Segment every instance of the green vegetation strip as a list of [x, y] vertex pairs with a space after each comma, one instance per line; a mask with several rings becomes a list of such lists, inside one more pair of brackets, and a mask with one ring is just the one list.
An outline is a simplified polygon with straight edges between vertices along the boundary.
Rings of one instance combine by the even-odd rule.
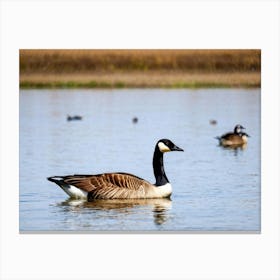
[[260, 84], [245, 84], [233, 85], [225, 83], [193, 82], [186, 83], [184, 82], [171, 84], [159, 85], [146, 85], [138, 84], [140, 85], [135, 84], [131, 85], [132, 84], [126, 84], [123, 82], [118, 82], [112, 83], [91, 81], [87, 82], [77, 82], [70, 81], [66, 82], [20, 82], [20, 88], [25, 89], [30, 89], [34, 88], [38, 89], [51, 88], [231, 88], [235, 87], [248, 88], [255, 88], [260, 87]]

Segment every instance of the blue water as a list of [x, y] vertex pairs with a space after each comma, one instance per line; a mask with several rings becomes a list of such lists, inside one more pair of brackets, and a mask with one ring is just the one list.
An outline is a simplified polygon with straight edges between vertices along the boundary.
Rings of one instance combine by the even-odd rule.
[[[170, 231], [175, 232], [260, 231], [260, 199], [261, 195], [260, 174], [260, 89], [206, 89], [196, 90], [179, 89], [172, 90], [156, 89], [86, 90], [20, 90], [20, 206], [20, 232], [40, 231], [119, 232], [147, 232]], [[66, 194], [56, 185], [46, 180], [47, 176], [75, 174], [94, 174], [106, 172], [129, 172], [154, 183], [152, 160], [155, 143], [162, 138], [169, 138], [186, 152], [165, 153], [164, 159], [166, 174], [173, 187], [172, 199], [120, 201], [98, 201], [90, 203], [81, 201], [69, 200]], [[214, 137], [229, 131], [238, 123], [242, 124], [250, 136], [248, 145], [242, 149], [233, 150], [220, 147]], [[82, 121], [66, 121], [67, 114], [84, 116]], [[216, 125], [209, 124], [211, 119], [218, 120]], [[133, 116], [138, 118], [138, 123], [132, 123]]]

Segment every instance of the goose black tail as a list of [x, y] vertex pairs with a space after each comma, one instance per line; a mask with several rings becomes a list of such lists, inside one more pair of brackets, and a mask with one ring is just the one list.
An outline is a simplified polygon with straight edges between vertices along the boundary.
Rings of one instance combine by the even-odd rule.
[[59, 176], [54, 176], [50, 177], [46, 177], [48, 178], [46, 179], [57, 184], [60, 185], [63, 178]]

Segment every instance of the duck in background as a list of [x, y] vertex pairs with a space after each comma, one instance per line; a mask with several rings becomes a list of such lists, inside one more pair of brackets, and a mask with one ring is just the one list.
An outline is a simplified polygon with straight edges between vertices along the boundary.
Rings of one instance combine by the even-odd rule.
[[132, 120], [132, 121], [135, 125], [138, 121], [138, 118], [136, 117], [135, 116]]
[[224, 134], [221, 136], [214, 137], [219, 140], [219, 144], [222, 146], [227, 147], [236, 147], [240, 146], [245, 145], [247, 144], [249, 135], [242, 130], [246, 129], [241, 125], [240, 124], [236, 125], [233, 132], [229, 132]]
[[82, 120], [82, 116], [76, 115], [73, 116], [67, 115], [67, 121], [78, 120]]
[[209, 123], [212, 125], [216, 125], [217, 124], [217, 120], [213, 119], [209, 120]]

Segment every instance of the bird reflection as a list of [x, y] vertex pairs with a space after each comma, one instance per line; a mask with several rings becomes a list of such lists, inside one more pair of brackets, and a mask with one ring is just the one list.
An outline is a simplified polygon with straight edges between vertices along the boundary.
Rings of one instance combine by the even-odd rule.
[[224, 146], [226, 147], [221, 146], [223, 149], [228, 150], [232, 150], [234, 155], [237, 156], [239, 152], [245, 150], [247, 147], [247, 143], [243, 144], [237, 145], [228, 146]]
[[170, 209], [171, 205], [171, 201], [170, 199], [170, 204], [167, 208], [166, 204], [164, 205], [160, 204], [156, 204], [154, 207], [153, 211], [154, 215], [154, 221], [156, 225], [161, 225], [165, 223], [167, 221], [168, 217], [167, 212], [169, 207]]
[[171, 199], [167, 198], [160, 199], [131, 199], [127, 200], [123, 199], [103, 200], [97, 200], [90, 202], [84, 200], [68, 199], [59, 205], [66, 206], [71, 206], [64, 211], [78, 211], [82, 209], [103, 210], [115, 210], [121, 212], [131, 213], [133, 208], [138, 207], [146, 207], [144, 206], [152, 207], [154, 222], [157, 225], [161, 225], [165, 223], [168, 219], [169, 215], [168, 214], [168, 210], [171, 209], [172, 203]]

